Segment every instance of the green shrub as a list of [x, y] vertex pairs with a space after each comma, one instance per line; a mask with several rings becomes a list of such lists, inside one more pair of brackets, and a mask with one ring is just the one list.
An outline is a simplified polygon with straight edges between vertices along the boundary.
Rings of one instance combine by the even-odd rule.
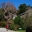
[[25, 21], [24, 23], [25, 19], [20, 17], [21, 16], [17, 16], [14, 20], [14, 23], [20, 25], [20, 28], [25, 29]]
[[11, 24], [10, 26], [10, 30], [14, 30], [15, 26], [15, 24]]
[[18, 16], [14, 19], [14, 23], [20, 25], [21, 20], [20, 16]]
[[2, 27], [6, 27], [6, 23], [4, 21], [2, 24]]
[[2, 22], [2, 20], [0, 23], [0, 27], [5, 27], [6, 26], [6, 22]]

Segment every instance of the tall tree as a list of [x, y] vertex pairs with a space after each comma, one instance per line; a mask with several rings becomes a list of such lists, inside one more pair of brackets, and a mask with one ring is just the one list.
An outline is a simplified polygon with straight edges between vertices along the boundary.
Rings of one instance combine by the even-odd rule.
[[4, 9], [1, 8], [0, 11], [0, 20], [2, 20], [4, 16]]
[[26, 11], [26, 6], [27, 8], [26, 4], [20, 4], [18, 14], [21, 14]]

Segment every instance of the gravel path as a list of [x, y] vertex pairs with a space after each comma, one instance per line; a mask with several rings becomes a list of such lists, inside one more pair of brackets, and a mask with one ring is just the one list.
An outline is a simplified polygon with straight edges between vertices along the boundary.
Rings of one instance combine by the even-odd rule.
[[0, 28], [0, 32], [15, 32], [15, 31], [8, 30], [8, 31], [5, 29], [7, 28]]

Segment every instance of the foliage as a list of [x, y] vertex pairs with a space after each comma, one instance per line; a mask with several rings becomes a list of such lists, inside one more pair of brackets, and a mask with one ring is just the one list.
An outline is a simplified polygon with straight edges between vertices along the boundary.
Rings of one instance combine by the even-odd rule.
[[25, 29], [25, 21], [24, 23], [25, 19], [24, 18], [20, 18], [20, 16], [18, 16], [14, 19], [14, 23], [20, 25], [21, 28], [24, 29]]
[[0, 19], [1, 21], [4, 17], [4, 9], [1, 8], [0, 11]]
[[27, 8], [26, 4], [20, 4], [18, 14], [17, 12], [18, 15], [21, 14], [26, 11], [26, 6]]
[[6, 22], [5, 21], [1, 21], [0, 23], [0, 27], [6, 27]]
[[25, 18], [21, 18], [22, 23], [21, 21], [20, 24], [21, 24], [20, 27], [24, 30], [26, 28], [25, 25]]
[[10, 26], [10, 30], [14, 30], [15, 28], [15, 24], [11, 24]]
[[[13, 4], [10, 3], [7, 3], [7, 4], [5, 3], [2, 4], [2, 8], [0, 8], [0, 27], [2, 26], [2, 27], [5, 27], [6, 24], [6, 22], [3, 21], [4, 18], [4, 12], [6, 13], [6, 16], [8, 16], [7, 14], [11, 13], [11, 18], [13, 18], [13, 14], [15, 14], [16, 12], [15, 11], [16, 11], [16, 8], [13, 6]], [[14, 22], [13, 22], [14, 24], [11, 24], [10, 27], [11, 30], [15, 30], [15, 27], [16, 27], [16, 29], [19, 27], [17, 25], [19, 25], [21, 29], [22, 28], [22, 29], [25, 29], [27, 26], [32, 25], [32, 16], [31, 16], [29, 18], [27, 17], [27, 19], [26, 19], [27, 21], [26, 22], [25, 19], [20, 17], [20, 16], [18, 16], [14, 19]], [[27, 7], [30, 7], [30, 5], [28, 6], [26, 4], [20, 4], [19, 9], [17, 13], [18, 15], [24, 13], [26, 10]], [[5, 8], [5, 10], [7, 9], [8, 10], [9, 10], [8, 13], [5, 12], [3, 8]], [[5, 20], [7, 20], [6, 18]], [[32, 8], [32, 5], [31, 8]], [[6, 4], [6, 6], [5, 5]], [[7, 5], [8, 5], [8, 6]], [[5, 6], [5, 7], [4, 7]], [[12, 6], [13, 6], [13, 7]], [[6, 8], [5, 7], [6, 7]], [[13, 8], [13, 9], [12, 9]]]
[[32, 24], [32, 15], [28, 18], [27, 22], [28, 24], [26, 25], [31, 26]]
[[20, 25], [21, 20], [20, 16], [17, 16], [14, 20], [15, 25], [16, 24], [19, 24]]

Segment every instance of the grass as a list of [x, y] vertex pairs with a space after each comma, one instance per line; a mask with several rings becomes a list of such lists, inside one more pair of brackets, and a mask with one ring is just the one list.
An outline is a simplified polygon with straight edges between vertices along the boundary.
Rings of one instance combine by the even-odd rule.
[[25, 30], [20, 30], [22, 31], [16, 31], [19, 32], [25, 32]]

